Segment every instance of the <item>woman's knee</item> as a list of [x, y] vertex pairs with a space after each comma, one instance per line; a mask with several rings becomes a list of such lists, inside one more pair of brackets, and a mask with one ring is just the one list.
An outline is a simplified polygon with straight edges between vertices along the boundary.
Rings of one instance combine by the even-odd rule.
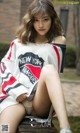
[[47, 65], [46, 65], [42, 68], [41, 75], [45, 77], [43, 78], [48, 78], [52, 76], [50, 75], [52, 75], [56, 76], [58, 72], [57, 71], [57, 70], [53, 65], [49, 64]]

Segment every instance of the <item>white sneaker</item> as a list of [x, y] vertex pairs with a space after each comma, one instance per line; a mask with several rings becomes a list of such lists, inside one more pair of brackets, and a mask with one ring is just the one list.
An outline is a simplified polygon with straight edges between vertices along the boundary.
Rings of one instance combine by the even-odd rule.
[[68, 128], [64, 128], [60, 130], [60, 133], [72, 133], [72, 131]]

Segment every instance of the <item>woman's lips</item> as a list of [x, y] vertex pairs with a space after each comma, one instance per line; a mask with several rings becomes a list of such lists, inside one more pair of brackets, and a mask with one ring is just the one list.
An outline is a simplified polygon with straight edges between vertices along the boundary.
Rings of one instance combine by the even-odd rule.
[[45, 29], [39, 29], [39, 31], [45, 31]]

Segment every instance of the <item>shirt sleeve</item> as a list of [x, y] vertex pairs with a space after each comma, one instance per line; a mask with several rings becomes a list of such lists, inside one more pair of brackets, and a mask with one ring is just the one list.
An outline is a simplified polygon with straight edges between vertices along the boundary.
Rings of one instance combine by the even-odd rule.
[[[54, 62], [53, 58], [54, 59], [55, 57], [55, 63], [54, 63], [58, 71], [58, 72], [62, 73], [64, 68], [64, 61], [65, 57], [66, 45], [64, 44], [57, 44], [56, 43], [52, 44], [52, 46], [54, 51], [53, 54], [52, 62]], [[55, 53], [55, 54], [54, 55], [54, 53]]]
[[24, 93], [28, 93], [28, 91], [27, 87], [26, 87], [18, 81], [18, 78], [20, 73], [18, 65], [18, 60], [16, 58], [16, 46], [14, 41], [13, 41], [10, 46], [8, 51], [1, 61], [0, 66], [0, 78], [1, 86], [1, 90], [4, 95], [10, 95], [15, 99], [20, 95]]

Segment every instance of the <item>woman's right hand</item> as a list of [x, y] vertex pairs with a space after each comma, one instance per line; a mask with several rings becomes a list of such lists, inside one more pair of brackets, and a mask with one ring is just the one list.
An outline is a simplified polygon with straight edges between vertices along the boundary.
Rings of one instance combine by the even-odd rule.
[[18, 102], [22, 102], [27, 98], [26, 93], [19, 95], [16, 100]]

